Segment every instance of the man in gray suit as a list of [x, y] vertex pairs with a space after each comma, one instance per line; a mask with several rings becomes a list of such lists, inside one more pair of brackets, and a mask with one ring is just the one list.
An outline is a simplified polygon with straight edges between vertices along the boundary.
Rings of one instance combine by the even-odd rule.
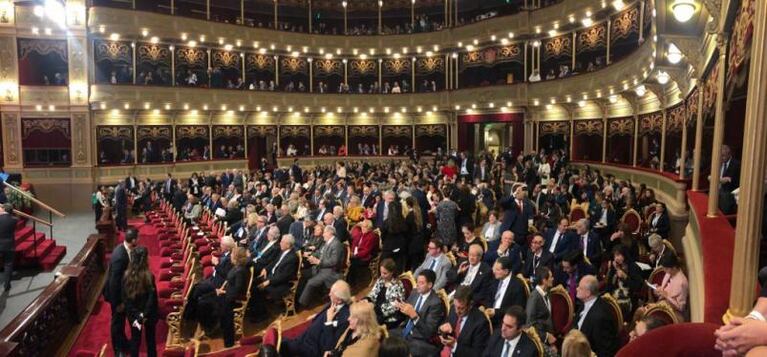
[[535, 288], [531, 293], [526, 305], [526, 319], [528, 324], [536, 328], [540, 337], [546, 337], [544, 343], [553, 338], [553, 325], [551, 313], [551, 305], [549, 292], [553, 285], [554, 279], [553, 275], [548, 267], [540, 267], [536, 269], [535, 276], [537, 284]]
[[412, 357], [435, 356], [439, 354], [441, 345], [436, 345], [432, 343], [438, 333], [438, 328], [445, 318], [446, 313], [444, 303], [433, 289], [436, 276], [433, 271], [427, 269], [420, 272], [417, 277], [415, 290], [411, 294], [407, 301], [395, 303], [400, 312], [407, 317], [404, 327], [393, 329], [390, 335], [395, 336], [402, 336], [408, 343]]
[[443, 288], [447, 282], [447, 273], [452, 267], [450, 260], [443, 253], [443, 246], [442, 242], [436, 239], [431, 239], [427, 247], [428, 253], [423, 263], [415, 270], [414, 275], [417, 276], [424, 270], [430, 270], [434, 272], [436, 276], [433, 287], [435, 291]]
[[310, 255], [306, 259], [308, 263], [313, 266], [306, 276], [308, 280], [300, 296], [299, 304], [303, 306], [309, 306], [316, 291], [321, 288], [330, 288], [335, 281], [341, 278], [340, 271], [344, 258], [344, 247], [340, 240], [336, 238], [336, 231], [334, 227], [330, 226], [325, 226], [323, 233], [323, 239], [325, 243], [320, 250], [319, 258]]

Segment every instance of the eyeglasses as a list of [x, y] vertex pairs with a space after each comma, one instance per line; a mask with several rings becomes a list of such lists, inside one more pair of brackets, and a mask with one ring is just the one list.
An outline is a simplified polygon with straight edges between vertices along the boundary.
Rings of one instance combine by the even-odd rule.
[[433, 250], [439, 249], [437, 248], [439, 247], [432, 246], [428, 246], [428, 249]]

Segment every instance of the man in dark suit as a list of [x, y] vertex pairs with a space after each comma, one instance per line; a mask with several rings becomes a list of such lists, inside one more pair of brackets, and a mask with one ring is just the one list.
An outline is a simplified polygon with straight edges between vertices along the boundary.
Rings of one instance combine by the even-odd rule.
[[281, 235], [287, 234], [289, 233], [291, 224], [294, 222], [294, 218], [290, 211], [289, 207], [287, 205], [283, 205], [280, 209], [280, 217], [276, 224], [280, 231]]
[[295, 239], [295, 247], [299, 249], [303, 248], [305, 242], [312, 236], [313, 232], [314, 222], [308, 215], [292, 223], [290, 227], [289, 232]]
[[551, 304], [549, 296], [549, 292], [553, 285], [554, 279], [552, 272], [548, 267], [541, 267], [537, 269], [535, 274], [537, 283], [531, 294], [526, 306], [526, 315], [528, 324], [535, 327], [541, 339], [545, 341], [547, 333], [553, 333], [553, 324], [551, 312]]
[[552, 228], [546, 231], [544, 238], [545, 240], [544, 250], [545, 250], [554, 255], [554, 261], [557, 262], [561, 261], [565, 254], [570, 251], [577, 248], [577, 238], [575, 234], [568, 230], [570, 223], [568, 217], [560, 219], [556, 228]]
[[584, 218], [576, 222], [577, 246], [587, 260], [587, 262], [596, 267], [600, 266], [600, 261], [603, 251], [601, 242], [596, 233], [590, 230], [590, 224], [588, 219]]
[[614, 356], [619, 347], [618, 344], [619, 339], [617, 323], [615, 320], [615, 316], [611, 311], [612, 307], [604, 300], [598, 296], [599, 292], [599, 284], [597, 278], [592, 275], [586, 275], [580, 281], [577, 288], [577, 297], [582, 303], [577, 308], [574, 320], [576, 328], [582, 332], [587, 338], [594, 353], [599, 357], [607, 357]]
[[181, 211], [186, 202], [187, 198], [187, 195], [181, 187], [177, 187], [173, 192], [172, 200], [172, 204], [175, 210], [177, 211]]
[[10, 291], [13, 268], [13, 264], [15, 256], [15, 240], [16, 220], [12, 215], [13, 206], [8, 203], [3, 203], [0, 207], [0, 257], [2, 257], [4, 269], [3, 274], [4, 293], [8, 293]]
[[458, 266], [451, 269], [447, 272], [447, 282], [454, 287], [463, 286], [468, 286], [474, 295], [479, 296], [485, 295], [485, 290], [490, 288], [492, 281], [492, 272], [490, 266], [482, 261], [482, 257], [483, 253], [481, 245], [477, 244], [473, 244], [469, 246], [468, 259]]
[[488, 245], [488, 250], [484, 256], [483, 261], [489, 265], [492, 266], [499, 257], [506, 256], [510, 257], [512, 264], [512, 274], [515, 275], [521, 271], [522, 267], [522, 251], [521, 246], [515, 243], [514, 238], [514, 234], [510, 231], [505, 231], [501, 234], [501, 238], [491, 242]]
[[117, 229], [124, 232], [127, 228], [127, 194], [124, 180], [120, 180], [116, 188], [115, 193], [115, 209], [116, 213], [115, 222]]
[[345, 257], [345, 247], [336, 236], [336, 232], [334, 226], [325, 226], [323, 233], [323, 239], [325, 243], [320, 249], [319, 258], [312, 255], [306, 256], [306, 261], [313, 266], [311, 269], [307, 269], [303, 275], [306, 279], [306, 283], [300, 295], [299, 303], [303, 306], [308, 306], [310, 305], [316, 291], [323, 288], [328, 288], [336, 281], [342, 277], [340, 273]]
[[443, 345], [443, 354], [451, 355], [454, 357], [477, 357], [481, 354], [490, 336], [490, 325], [482, 312], [477, 308], [473, 306], [473, 295], [471, 289], [467, 286], [459, 286], [456, 290], [453, 299], [453, 307], [448, 315], [446, 322], [440, 326], [440, 341]]
[[535, 357], [540, 354], [535, 344], [526, 334], [523, 330], [526, 320], [525, 312], [521, 306], [512, 306], [505, 310], [502, 321], [501, 328], [496, 330], [490, 338], [484, 351], [481, 356], [484, 357]]
[[279, 230], [276, 226], [270, 226], [267, 235], [267, 241], [258, 249], [251, 252], [251, 261], [255, 272], [260, 272], [278, 258], [280, 254], [280, 238], [281, 236]]
[[473, 176], [474, 168], [474, 161], [467, 152], [460, 152], [460, 161], [455, 161], [458, 163], [459, 175], [462, 178], [466, 178], [467, 180], [471, 180]]
[[334, 349], [340, 337], [346, 330], [348, 326], [349, 310], [349, 306], [352, 297], [348, 283], [342, 280], [338, 280], [333, 285], [329, 294], [330, 302], [325, 308], [315, 315], [309, 327], [302, 335], [295, 339], [288, 340], [284, 340], [280, 347], [280, 353], [285, 356], [314, 357], [323, 355], [324, 351], [329, 351]]
[[395, 199], [396, 197], [393, 191], [386, 191], [383, 195], [383, 200], [379, 202], [376, 206], [376, 211], [375, 224], [376, 228], [380, 228], [383, 229], [385, 220], [388, 218], [389, 206]]
[[439, 325], [444, 319], [446, 313], [444, 303], [432, 288], [437, 275], [429, 269], [421, 271], [418, 275], [415, 288], [406, 302], [395, 303], [398, 309], [406, 318], [404, 327], [393, 329], [390, 335], [397, 336], [402, 336], [408, 344], [412, 357], [433, 356], [439, 353], [439, 347], [432, 343], [438, 332]]
[[294, 250], [295, 240], [291, 234], [282, 235], [280, 242], [280, 253], [277, 259], [258, 273], [258, 282], [252, 293], [251, 300], [252, 316], [258, 321], [267, 317], [266, 304], [266, 299], [279, 302], [290, 290], [290, 285], [296, 278], [298, 268], [298, 259], [295, 248]]
[[514, 195], [503, 199], [499, 203], [504, 210], [504, 215], [500, 230], [503, 232], [510, 229], [514, 234], [514, 238], [517, 244], [521, 246], [525, 246], [528, 233], [528, 227], [535, 214], [532, 202], [526, 199], [526, 193], [524, 185], [519, 184], [513, 188]]
[[572, 301], [577, 301], [576, 293], [578, 283], [583, 276], [592, 274], [596, 274], [596, 270], [591, 265], [584, 262], [582, 252], [577, 250], [574, 250], [567, 254], [559, 265], [554, 271], [554, 286], [560, 285], [568, 291]]
[[543, 249], [544, 239], [542, 235], [536, 234], [530, 242], [530, 247], [525, 254], [525, 261], [522, 275], [535, 284], [535, 271], [540, 267], [549, 267], [553, 266], [554, 256], [548, 251]]
[[733, 196], [732, 191], [739, 187], [740, 165], [739, 161], [732, 157], [731, 148], [727, 145], [722, 145], [721, 154], [721, 167], [719, 171], [720, 177], [719, 193], [720, 197], [719, 204], [719, 208], [726, 214], [734, 213], [736, 209], [736, 204]]
[[114, 248], [110, 260], [107, 280], [105, 284], [103, 293], [106, 301], [110, 303], [112, 313], [110, 326], [111, 338], [115, 356], [124, 356], [128, 346], [127, 339], [125, 335], [125, 324], [126, 320], [125, 309], [123, 302], [123, 277], [130, 261], [130, 251], [137, 246], [138, 240], [138, 231], [134, 228], [130, 228], [126, 231], [123, 243]]
[[500, 325], [503, 318], [501, 313], [511, 306], [526, 306], [527, 297], [524, 286], [520, 280], [511, 273], [511, 259], [508, 257], [501, 257], [494, 263], [493, 272], [496, 282], [480, 302], [487, 310], [495, 327]]
[[345, 242], [349, 241], [349, 237], [348, 226], [347, 222], [344, 217], [344, 211], [343, 207], [339, 206], [334, 206], [332, 213], [328, 218], [328, 214], [325, 215], [326, 225], [328, 225], [328, 221], [336, 230], [336, 235], [341, 242]]
[[363, 208], [372, 208], [375, 204], [375, 196], [372, 192], [370, 186], [366, 184], [363, 187], [362, 193], [361, 204]]
[[170, 201], [172, 199], [176, 189], [177, 184], [176, 180], [172, 177], [171, 173], [167, 173], [167, 178], [163, 184], [162, 189], [163, 196], [166, 200]]
[[300, 183], [303, 182], [302, 170], [301, 169], [298, 163], [298, 159], [294, 159], [293, 163], [290, 168], [289, 171], [289, 175], [293, 177], [295, 181]]

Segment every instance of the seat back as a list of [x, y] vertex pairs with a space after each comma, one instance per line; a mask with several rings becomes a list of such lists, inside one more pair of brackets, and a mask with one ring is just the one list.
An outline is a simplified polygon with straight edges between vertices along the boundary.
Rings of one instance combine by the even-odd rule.
[[621, 222], [627, 225], [632, 233], [637, 234], [640, 232], [641, 228], [642, 219], [638, 212], [633, 209], [630, 209], [625, 212], [621, 218]]
[[446, 315], [449, 313], [450, 309], [450, 300], [448, 296], [448, 295], [444, 289], [441, 289], [437, 291], [437, 296], [441, 299], [444, 305]]
[[410, 296], [410, 295], [416, 284], [416, 282], [412, 272], [408, 271], [402, 274], [397, 278], [402, 282], [405, 294], [403, 295], [406, 297]]
[[249, 271], [250, 275], [246, 293], [245, 297], [239, 300], [237, 305], [233, 310], [234, 315], [234, 319], [235, 335], [243, 336], [244, 319], [245, 313], [249, 300], [251, 296], [251, 291], [255, 273], [254, 271], [255, 267], [250, 267]]
[[298, 266], [296, 278], [289, 283], [289, 289], [288, 293], [283, 296], [283, 303], [285, 306], [285, 317], [291, 316], [296, 314], [295, 303], [296, 296], [297, 292], [297, 288], [301, 279], [301, 266], [303, 261], [303, 257], [300, 251], [296, 250], [295, 255], [296, 253], [297, 258]]
[[660, 302], [648, 304], [646, 307], [645, 316], [653, 317], [665, 322], [667, 324], [674, 324], [680, 322], [678, 316], [672, 307], [665, 301], [660, 301]]
[[573, 205], [571, 208], [569, 216], [571, 222], [575, 222], [581, 219], [589, 217], [588, 216], [588, 214], [586, 210], [580, 205]]
[[276, 348], [278, 352], [281, 345], [282, 333], [282, 321], [280, 318], [268, 327], [265, 332], [263, 337], [262, 344], [266, 346], [271, 346]]
[[493, 333], [493, 326], [491, 317], [490, 317], [488, 309], [487, 310], [484, 306], [480, 306], [479, 309], [483, 314], [488, 323], [490, 335], [494, 334]]
[[343, 262], [342, 260], [340, 271], [342, 275], [343, 279], [346, 279], [349, 270], [351, 266], [351, 250], [350, 246], [348, 242], [344, 242], [344, 246], [345, 252]]
[[527, 281], [522, 274], [518, 274], [514, 277], [517, 279], [518, 279], [523, 286], [525, 291], [526, 296], [525, 300], [529, 299], [531, 291], [531, 289]]
[[524, 328], [523, 330], [534, 344], [536, 348], [538, 353], [537, 352], [538, 357], [543, 357], [544, 355], [544, 349], [543, 344], [540, 337], [534, 327], [530, 326], [531, 327]]
[[455, 256], [452, 251], [449, 251], [445, 254], [453, 267], [457, 266], [457, 261]]
[[[659, 287], [661, 286], [665, 275], [665, 273], [662, 267], [658, 267], [653, 270], [647, 280], [651, 283]], [[656, 297], [652, 289], [648, 289], [647, 293], [647, 297], [648, 301], [652, 302], [656, 301]]]
[[550, 290], [549, 296], [551, 307], [551, 314], [554, 332], [559, 336], [564, 336], [569, 331], [571, 326], [572, 326], [574, 313], [574, 304], [567, 290], [563, 286], [559, 285]]
[[194, 283], [196, 275], [193, 273], [185, 283], [183, 297], [183, 304], [175, 311], [169, 313], [166, 317], [166, 321], [168, 328], [168, 333], [166, 342], [166, 346], [179, 345], [183, 343], [181, 332], [184, 310]]
[[617, 301], [610, 293], [606, 293], [601, 296], [611, 307], [610, 311], [612, 312], [615, 318], [617, 327], [617, 331], [623, 331], [624, 321], [622, 311]]

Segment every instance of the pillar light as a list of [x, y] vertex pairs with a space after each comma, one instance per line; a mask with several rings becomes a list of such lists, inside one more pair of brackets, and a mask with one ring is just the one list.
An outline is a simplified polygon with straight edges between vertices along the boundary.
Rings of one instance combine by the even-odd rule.
[[695, 4], [693, 0], [677, 0], [671, 7], [675, 19], [679, 22], [684, 23], [690, 20], [694, 16], [696, 9]]
[[680, 49], [673, 43], [670, 43], [668, 48], [667, 57], [668, 61], [673, 64], [676, 64], [680, 62], [682, 58], [682, 53]]
[[593, 19], [592, 21], [591, 17], [587, 17], [583, 19], [582, 18], [582, 22], [583, 26], [588, 27], [590, 27], [593, 23]]
[[347, 1], [342, 1], [342, 3], [341, 3], [343, 8], [346, 8], [347, 6]]
[[142, 37], [147, 37], [149, 33], [149, 30], [147, 29], [142, 29], [141, 33]]

